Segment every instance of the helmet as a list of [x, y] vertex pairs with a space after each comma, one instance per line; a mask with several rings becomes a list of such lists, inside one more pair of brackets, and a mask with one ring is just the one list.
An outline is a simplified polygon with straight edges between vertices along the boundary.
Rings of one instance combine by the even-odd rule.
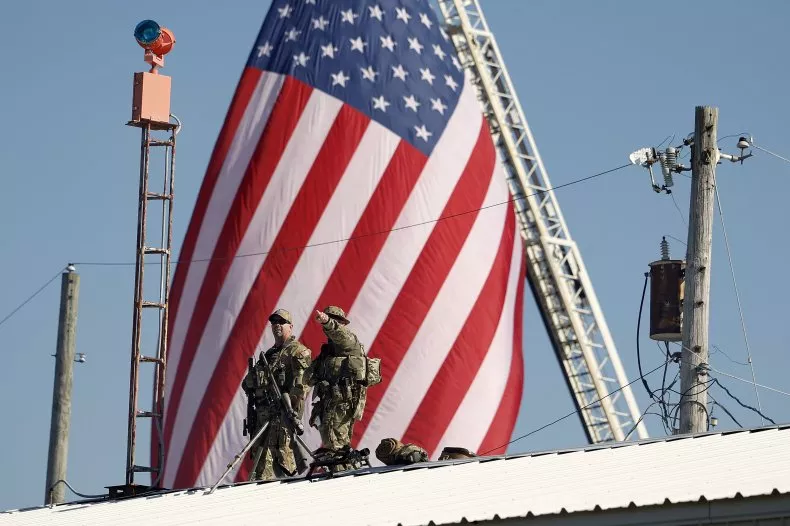
[[278, 309], [269, 316], [268, 320], [271, 322], [278, 320], [284, 321], [289, 324], [292, 324], [292, 317], [290, 312], [284, 309]]
[[345, 312], [340, 307], [336, 306], [329, 306], [324, 309], [324, 313], [328, 315], [331, 318], [344, 325], [351, 323], [345, 316]]
[[444, 448], [440, 455], [438, 460], [442, 461], [445, 460], [464, 459], [477, 457], [474, 453], [464, 448], [456, 447], [448, 447], [450, 446]]

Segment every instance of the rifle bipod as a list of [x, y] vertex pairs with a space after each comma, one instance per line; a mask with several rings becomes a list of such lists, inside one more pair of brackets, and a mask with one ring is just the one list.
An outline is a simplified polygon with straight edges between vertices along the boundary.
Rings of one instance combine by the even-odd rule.
[[315, 477], [326, 474], [331, 478], [336, 473], [344, 471], [360, 469], [365, 466], [371, 467], [369, 459], [369, 449], [365, 448], [357, 450], [347, 446], [339, 450], [335, 450], [324, 448], [320, 448], [313, 453], [314, 460], [310, 465], [306, 478], [310, 481]]

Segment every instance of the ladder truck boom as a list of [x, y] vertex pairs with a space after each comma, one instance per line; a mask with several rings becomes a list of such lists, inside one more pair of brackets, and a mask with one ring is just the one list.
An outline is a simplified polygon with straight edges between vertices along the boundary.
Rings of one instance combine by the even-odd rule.
[[446, 24], [445, 30], [455, 46], [461, 64], [471, 75], [507, 176], [525, 245], [527, 278], [579, 414], [589, 442], [596, 443], [649, 437], [640, 418], [641, 413], [631, 390], [619, 357], [577, 246], [571, 237], [494, 37], [487, 24], [478, 0], [437, 0]]

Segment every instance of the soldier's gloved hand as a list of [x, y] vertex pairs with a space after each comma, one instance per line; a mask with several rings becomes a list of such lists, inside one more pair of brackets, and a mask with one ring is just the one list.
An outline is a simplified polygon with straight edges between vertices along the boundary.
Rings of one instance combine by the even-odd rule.
[[291, 411], [288, 415], [293, 425], [295, 430], [298, 435], [302, 435], [304, 432], [304, 428], [300, 418], [298, 416], [295, 411]]
[[327, 322], [329, 320], [329, 316], [325, 313], [321, 311], [316, 311], [315, 320], [319, 323], [323, 324]]

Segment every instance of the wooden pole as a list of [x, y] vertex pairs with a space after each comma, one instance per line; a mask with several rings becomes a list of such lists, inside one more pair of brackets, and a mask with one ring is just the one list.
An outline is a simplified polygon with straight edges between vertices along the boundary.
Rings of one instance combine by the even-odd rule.
[[65, 485], [57, 482], [66, 478], [71, 411], [73, 368], [75, 353], [77, 313], [79, 290], [79, 275], [74, 271], [74, 267], [70, 266], [62, 275], [61, 298], [56, 353], [56, 359], [51, 418], [45, 497], [45, 504], [57, 504], [65, 501]]
[[707, 389], [709, 379], [707, 374], [709, 355], [708, 337], [711, 248], [715, 192], [715, 168], [718, 161], [717, 132], [718, 108], [697, 106], [695, 112], [694, 142], [692, 148], [692, 173], [688, 241], [686, 265], [682, 336], [683, 345], [680, 372], [681, 385], [680, 418], [680, 433], [699, 433], [708, 431]]

